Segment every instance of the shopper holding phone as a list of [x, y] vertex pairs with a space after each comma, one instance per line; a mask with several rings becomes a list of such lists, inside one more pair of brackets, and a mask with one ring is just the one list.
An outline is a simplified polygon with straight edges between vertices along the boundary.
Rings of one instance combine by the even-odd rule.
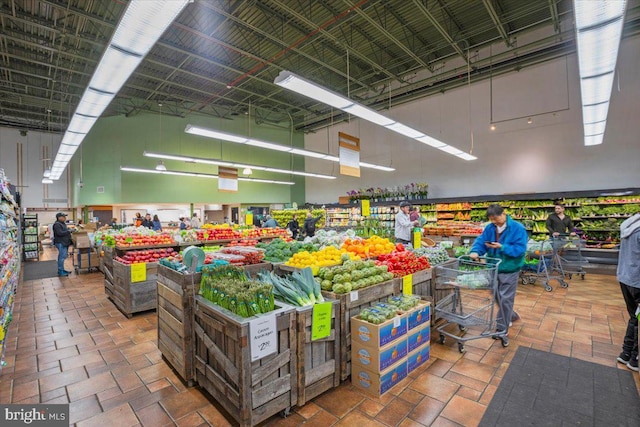
[[482, 234], [476, 238], [471, 250], [470, 257], [475, 260], [484, 255], [491, 258], [499, 258], [501, 261], [498, 267], [496, 301], [498, 305], [497, 324], [496, 334], [500, 336], [505, 347], [509, 344], [507, 337], [508, 329], [514, 313], [514, 304], [519, 273], [524, 263], [528, 237], [527, 233], [523, 225], [515, 221], [505, 213], [501, 205], [493, 204], [487, 208], [486, 215], [490, 222], [484, 229]]

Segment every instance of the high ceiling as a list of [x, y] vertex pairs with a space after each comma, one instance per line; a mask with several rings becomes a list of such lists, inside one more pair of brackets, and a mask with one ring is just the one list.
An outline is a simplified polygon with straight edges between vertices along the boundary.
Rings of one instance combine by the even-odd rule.
[[[297, 130], [310, 131], [342, 118], [341, 113], [309, 99], [281, 89], [272, 82], [281, 70], [289, 70], [377, 109], [449, 89], [472, 81], [575, 52], [572, 1], [564, 0], [194, 0], [172, 24], [103, 114], [132, 116], [142, 111], [184, 116], [194, 112], [227, 119], [250, 111], [258, 122], [293, 122]], [[64, 131], [128, 2], [120, 0], [0, 0], [0, 126], [45, 130]], [[636, 35], [640, 26], [640, 0], [628, 1], [624, 36]]]

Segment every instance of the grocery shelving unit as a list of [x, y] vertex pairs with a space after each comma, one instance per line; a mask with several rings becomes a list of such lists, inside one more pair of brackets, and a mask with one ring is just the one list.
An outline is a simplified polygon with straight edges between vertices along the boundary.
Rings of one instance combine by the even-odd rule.
[[0, 371], [2, 370], [4, 354], [4, 350], [8, 327], [11, 322], [14, 296], [16, 291], [20, 274], [21, 262], [21, 258], [18, 227], [18, 208], [10, 191], [9, 186], [4, 177], [4, 174], [0, 168]]
[[342, 227], [352, 227], [357, 226], [361, 218], [360, 211], [360, 207], [335, 207], [326, 209], [326, 223], [325, 227], [331, 228]]
[[22, 241], [23, 247], [22, 252], [24, 261], [39, 261], [39, 243], [38, 222], [38, 218], [37, 214], [23, 214], [21, 222], [22, 226]]

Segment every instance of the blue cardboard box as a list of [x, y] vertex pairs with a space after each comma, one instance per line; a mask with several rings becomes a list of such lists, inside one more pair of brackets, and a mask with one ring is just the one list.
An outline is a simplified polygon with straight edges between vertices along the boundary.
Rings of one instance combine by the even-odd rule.
[[407, 335], [408, 347], [408, 353], [416, 349], [421, 346], [428, 345], [430, 341], [430, 323], [423, 326], [409, 331]]
[[407, 368], [409, 373], [416, 369], [425, 363], [430, 357], [430, 344], [419, 348], [408, 355], [407, 360]]
[[379, 348], [406, 336], [408, 329], [407, 314], [405, 313], [396, 316], [380, 324], [374, 324], [361, 320], [358, 315], [351, 318], [351, 334], [352, 346], [358, 344], [374, 348]]
[[352, 363], [360, 365], [366, 369], [376, 372], [380, 372], [384, 370], [407, 356], [408, 352], [407, 340], [406, 337], [402, 339], [394, 341], [386, 346], [381, 348], [377, 349], [359, 344], [352, 344], [352, 355], [351, 359]]
[[368, 370], [357, 364], [352, 364], [352, 385], [374, 396], [380, 396], [389, 390], [403, 379], [407, 377], [408, 373], [407, 366], [407, 358], [403, 359], [379, 374]]

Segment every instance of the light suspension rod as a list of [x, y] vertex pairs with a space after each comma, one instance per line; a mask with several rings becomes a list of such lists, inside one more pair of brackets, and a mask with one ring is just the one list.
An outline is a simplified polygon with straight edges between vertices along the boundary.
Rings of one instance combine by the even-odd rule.
[[274, 81], [275, 84], [313, 99], [331, 106], [385, 128], [456, 156], [465, 160], [474, 160], [478, 158], [461, 150], [427, 135], [422, 132], [405, 125], [383, 115], [372, 109], [358, 103], [342, 95], [320, 86], [313, 82], [296, 75], [288, 71], [281, 71]]

